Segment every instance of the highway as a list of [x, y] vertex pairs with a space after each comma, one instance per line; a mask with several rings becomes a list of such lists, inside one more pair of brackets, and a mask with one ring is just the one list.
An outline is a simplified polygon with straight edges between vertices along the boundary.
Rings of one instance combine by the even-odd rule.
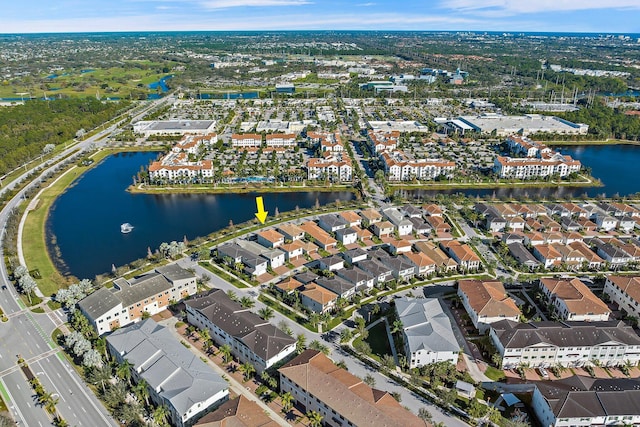
[[[57, 410], [70, 425], [93, 427], [119, 425], [111, 417], [102, 404], [84, 383], [81, 377], [65, 358], [60, 348], [51, 341], [51, 333], [67, 318], [61, 310], [50, 314], [41, 314], [33, 313], [25, 307], [8, 277], [6, 265], [0, 261], [0, 307], [8, 318], [8, 322], [0, 322], [0, 390], [11, 415], [19, 426], [52, 426], [51, 416], [35, 401], [35, 394], [17, 364], [18, 355], [22, 356], [48, 392], [55, 393], [54, 397], [58, 398]], [[24, 201], [24, 193], [39, 184], [43, 175], [52, 171], [61, 160], [74, 153], [80, 153], [90, 148], [104, 143], [118, 128], [121, 121], [62, 151], [53, 159], [46, 162], [44, 168], [0, 210], [0, 242], [5, 236], [4, 232], [10, 211]], [[173, 101], [173, 97], [166, 97], [147, 104], [136, 113], [135, 119], [139, 118], [149, 110]], [[17, 185], [41, 165], [36, 165], [11, 182], [3, 184], [0, 195]], [[2, 246], [0, 243], [0, 256], [4, 259]]]

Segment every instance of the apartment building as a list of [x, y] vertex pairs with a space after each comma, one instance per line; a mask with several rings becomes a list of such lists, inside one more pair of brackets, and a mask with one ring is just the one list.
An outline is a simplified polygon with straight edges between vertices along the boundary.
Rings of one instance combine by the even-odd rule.
[[186, 301], [187, 322], [201, 329], [205, 328], [209, 330], [212, 338], [218, 345], [229, 345], [234, 356], [242, 363], [249, 362], [254, 366], [258, 374], [295, 352], [295, 340], [291, 337], [228, 297], [226, 293], [220, 289], [214, 289], [204, 294], [199, 295]]
[[618, 304], [620, 309], [627, 313], [627, 315], [640, 318], [640, 276], [635, 275], [633, 276], [607, 275], [604, 287], [604, 293], [614, 302]]
[[140, 321], [145, 313], [153, 315], [165, 309], [173, 301], [179, 301], [190, 295], [194, 295], [197, 291], [196, 276], [175, 264], [156, 268], [154, 272], [148, 273], [134, 279], [117, 278], [113, 283], [113, 288], [101, 288], [79, 301], [77, 305], [79, 309], [100, 335], [136, 322]]
[[572, 159], [570, 156], [564, 156], [560, 154], [555, 154], [547, 158], [514, 158], [502, 156], [497, 156], [494, 162], [494, 172], [501, 178], [531, 179], [536, 178], [543, 178], [549, 176], [556, 175], [560, 177], [564, 177], [572, 173], [580, 171], [581, 167], [580, 161]]
[[532, 367], [548, 367], [558, 364], [568, 367], [589, 365], [595, 361], [603, 366], [620, 366], [628, 361], [636, 365], [640, 359], [640, 338], [632, 328], [624, 323], [616, 321], [598, 322], [539, 322], [517, 323], [507, 319], [491, 324], [490, 337], [502, 359], [502, 364], [505, 369], [511, 369], [525, 363]]
[[441, 159], [418, 159], [412, 160], [404, 153], [398, 150], [391, 152], [384, 151], [380, 155], [384, 168], [389, 180], [394, 181], [404, 181], [416, 179], [421, 180], [432, 180], [440, 176], [448, 177], [452, 175], [456, 167], [455, 162]]
[[478, 329], [480, 333], [484, 333], [488, 331], [491, 324], [506, 319], [518, 322], [522, 313], [512, 298], [508, 296], [504, 287], [500, 281], [487, 281], [468, 279], [463, 280], [459, 280], [457, 293], [474, 326]]
[[404, 408], [387, 392], [370, 388], [359, 378], [334, 364], [327, 356], [315, 350], [308, 349], [279, 369], [281, 391], [290, 393], [303, 411], [315, 411], [323, 417], [323, 424], [330, 427], [361, 426], [409, 427], [425, 427], [425, 422]]
[[239, 148], [248, 147], [260, 147], [262, 143], [262, 134], [232, 134], [231, 139], [231, 143], [232, 147], [241, 147]]
[[553, 306], [556, 313], [561, 319], [572, 321], [605, 321], [609, 319], [611, 312], [606, 304], [602, 301], [582, 282], [576, 278], [541, 278], [539, 282], [539, 287], [549, 303]]

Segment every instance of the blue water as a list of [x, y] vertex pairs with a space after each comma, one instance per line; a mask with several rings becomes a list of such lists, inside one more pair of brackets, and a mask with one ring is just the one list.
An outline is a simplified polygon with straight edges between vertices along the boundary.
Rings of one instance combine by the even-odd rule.
[[94, 69], [82, 69], [81, 72], [82, 74], [89, 73], [95, 71]]
[[50, 79], [54, 79], [60, 76], [56, 74], [52, 74], [50, 75], [45, 78]]
[[[156, 152], [114, 154], [83, 175], [78, 181], [58, 198], [53, 205], [47, 223], [47, 244], [60, 250], [60, 261], [62, 270], [79, 278], [92, 278], [96, 275], [110, 271], [112, 264], [119, 266], [146, 256], [148, 247], [154, 250], [163, 242], [174, 240], [181, 241], [185, 236], [189, 239], [205, 235], [228, 226], [231, 219], [236, 224], [253, 219], [256, 211], [255, 196], [263, 195], [265, 208], [271, 215], [277, 207], [280, 212], [313, 206], [317, 199], [320, 204], [327, 204], [338, 199], [346, 201], [353, 198], [353, 194], [348, 192], [321, 193], [227, 194], [182, 194], [160, 195], [132, 194], [126, 191], [136, 173], [158, 157]], [[120, 233], [120, 224], [130, 222], [135, 228], [130, 234]]]
[[590, 197], [596, 197], [602, 195], [610, 197], [615, 196], [627, 196], [640, 192], [640, 181], [638, 177], [638, 166], [640, 162], [640, 145], [582, 145], [578, 146], [562, 146], [555, 148], [563, 154], [567, 154], [581, 161], [584, 167], [592, 168], [592, 175], [602, 181], [604, 187], [577, 187], [565, 186], [553, 188], [528, 188], [464, 189], [440, 191], [428, 190], [402, 191], [401, 194], [418, 198], [431, 198], [438, 194], [451, 194], [460, 193], [474, 197], [532, 197], [554, 199], [566, 199], [586, 195]]
[[160, 90], [164, 93], [168, 91], [169, 89], [166, 83], [167, 80], [173, 77], [173, 75], [168, 75], [163, 77], [156, 82], [151, 83], [147, 86], [151, 89], [155, 89], [160, 88]]

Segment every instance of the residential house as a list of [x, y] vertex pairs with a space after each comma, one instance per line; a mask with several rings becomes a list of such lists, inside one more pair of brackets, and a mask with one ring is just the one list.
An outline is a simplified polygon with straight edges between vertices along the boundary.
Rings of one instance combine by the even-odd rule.
[[599, 229], [605, 231], [611, 231], [615, 229], [618, 225], [618, 219], [608, 215], [604, 214], [596, 214], [592, 219], [596, 224]]
[[354, 211], [350, 210], [351, 211], [343, 211], [338, 214], [340, 216], [346, 221], [347, 221], [349, 227], [358, 227], [361, 225], [362, 219], [360, 215]]
[[304, 256], [305, 250], [304, 251], [305, 245], [301, 240], [295, 240], [290, 243], [286, 243], [279, 247], [285, 254], [285, 259], [288, 261], [292, 261]]
[[430, 258], [422, 252], [414, 252], [410, 251], [402, 255], [415, 267], [414, 274], [417, 276], [426, 276], [430, 274], [434, 274], [436, 271], [436, 263]]
[[327, 214], [319, 217], [318, 225], [325, 231], [329, 233], [334, 233], [341, 229], [344, 229], [350, 226], [348, 221], [341, 216], [333, 214]]
[[358, 236], [357, 232], [353, 228], [349, 227], [347, 228], [341, 229], [335, 232], [337, 240], [346, 246], [353, 244], [357, 242]]
[[288, 223], [278, 226], [278, 230], [285, 238], [285, 240], [291, 241], [302, 240], [304, 237], [304, 230], [294, 224]]
[[279, 423], [271, 419], [259, 404], [241, 395], [239, 397], [225, 402], [214, 411], [207, 414], [196, 423], [193, 427], [225, 427], [229, 426], [240, 427], [278, 427]]
[[252, 253], [236, 243], [227, 243], [217, 247], [217, 256], [218, 260], [226, 262], [230, 267], [234, 267], [238, 264], [242, 264], [242, 269], [247, 273], [254, 276], [259, 276], [267, 272], [268, 263], [267, 259], [263, 258]]
[[407, 219], [412, 223], [412, 227], [416, 234], [429, 235], [431, 232], [431, 226], [426, 223], [422, 218], [410, 217]]
[[640, 425], [640, 381], [636, 379], [601, 379], [579, 376], [573, 376], [564, 379], [549, 381], [536, 382], [532, 393], [531, 406], [539, 422], [539, 425], [553, 427], [567, 427], [572, 426], [591, 427], [621, 425]]
[[392, 269], [375, 259], [369, 259], [365, 260], [359, 261], [354, 264], [359, 268], [369, 273], [374, 277], [374, 281], [375, 285], [380, 286], [389, 281], [393, 280], [393, 274]]
[[180, 427], [188, 426], [209, 410], [225, 402], [229, 396], [229, 387], [226, 381], [196, 355], [182, 345], [167, 328], [159, 325], [153, 319], [147, 319], [138, 323], [116, 330], [106, 338], [107, 347], [115, 362], [123, 366], [125, 359], [130, 364], [132, 382], [146, 384], [149, 397], [154, 406], [165, 406], [168, 410], [168, 418], [172, 425]]
[[390, 235], [394, 232], [394, 228], [393, 224], [388, 221], [384, 221], [373, 224], [371, 227], [374, 234], [379, 238], [386, 237]]
[[308, 349], [277, 370], [280, 375], [280, 388], [282, 393], [290, 393], [303, 412], [313, 411], [321, 414], [323, 424], [329, 427], [358, 426], [413, 427], [425, 427], [425, 422], [404, 408], [387, 392], [370, 388], [359, 378], [334, 364], [329, 358], [319, 351]]
[[456, 271], [458, 267], [458, 263], [450, 257], [441, 249], [437, 245], [432, 242], [424, 241], [413, 243], [416, 250], [423, 253], [436, 263], [436, 270], [440, 272]]
[[317, 245], [321, 248], [325, 250], [329, 250], [336, 247], [337, 241], [333, 238], [325, 231], [317, 225], [312, 221], [308, 221], [300, 225], [300, 227], [313, 241]]
[[584, 242], [580, 241], [578, 242], [573, 242], [568, 245], [575, 250], [580, 252], [584, 257], [586, 264], [590, 270], [599, 270], [604, 264], [604, 260], [594, 253]]
[[559, 266], [562, 262], [562, 255], [551, 245], [544, 245], [537, 245], [533, 247], [533, 255], [543, 264], [545, 268], [551, 268], [555, 266]]
[[469, 245], [455, 240], [444, 242], [439, 242], [442, 249], [447, 252], [449, 256], [457, 262], [462, 270], [476, 270], [480, 268], [481, 262], [479, 257]]
[[275, 248], [279, 247], [283, 245], [285, 241], [285, 236], [272, 229], [267, 229], [257, 233], [257, 241], [262, 245], [269, 248]]
[[608, 320], [611, 313], [607, 305], [598, 298], [593, 293], [586, 285], [576, 278], [541, 278], [539, 281], [539, 287], [549, 303], [553, 306], [556, 313], [562, 320], [577, 321], [604, 321]]
[[603, 366], [620, 366], [628, 361], [635, 365], [640, 359], [640, 338], [630, 326], [618, 321], [598, 322], [540, 322], [518, 323], [508, 320], [492, 323], [490, 334], [491, 339], [502, 359], [502, 364], [505, 369], [512, 369], [524, 363], [531, 367], [550, 367], [558, 364], [567, 367], [591, 365], [595, 362]]
[[374, 224], [381, 222], [383, 220], [383, 216], [377, 210], [373, 209], [367, 209], [359, 212], [359, 214], [362, 218], [362, 224], [364, 228], [369, 227]]
[[399, 236], [403, 236], [411, 234], [413, 230], [413, 226], [411, 222], [402, 214], [398, 208], [387, 208], [382, 211], [383, 215], [392, 223]]
[[436, 233], [436, 234], [447, 233], [451, 233], [451, 226], [445, 221], [443, 217], [435, 216], [427, 216], [426, 219], [427, 222]]
[[354, 295], [356, 291], [355, 286], [340, 277], [335, 276], [330, 278], [324, 277], [318, 277], [315, 281], [317, 284], [334, 293], [339, 297], [343, 299], [347, 299]]
[[607, 275], [604, 287], [604, 294], [608, 295], [612, 302], [617, 303], [620, 309], [624, 311], [628, 315], [640, 320], [640, 276], [636, 275], [631, 276]]
[[535, 258], [521, 242], [514, 242], [508, 244], [509, 253], [522, 265], [526, 266], [529, 270], [533, 270], [540, 266], [540, 262]]
[[214, 289], [206, 293], [195, 296], [185, 302], [188, 322], [200, 329], [209, 329], [212, 340], [219, 346], [230, 345], [232, 354], [242, 363], [248, 362], [252, 364], [258, 373], [262, 372], [295, 352], [295, 340], [282, 331], [233, 300], [221, 289]]
[[336, 255], [332, 255], [327, 257], [322, 258], [318, 261], [320, 269], [325, 270], [332, 271], [336, 271], [344, 268], [344, 259]]
[[340, 277], [344, 279], [348, 282], [355, 286], [356, 291], [368, 290], [374, 288], [375, 280], [373, 275], [361, 269], [354, 266], [350, 268], [338, 270], [336, 274]]
[[343, 252], [342, 255], [347, 263], [354, 264], [360, 261], [366, 260], [368, 255], [367, 256], [367, 251], [359, 247]]
[[413, 264], [407, 259], [402, 257], [387, 257], [385, 258], [378, 258], [382, 263], [390, 268], [395, 279], [409, 281], [415, 274], [415, 268]]
[[114, 281], [112, 288], [100, 288], [79, 301], [77, 305], [81, 312], [100, 335], [142, 320], [144, 316], [156, 314], [166, 309], [172, 301], [178, 301], [197, 292], [196, 276], [176, 264], [170, 264], [166, 266], [156, 268], [153, 272], [131, 279], [119, 278]]
[[[267, 260], [269, 266], [273, 269], [277, 268], [285, 264], [286, 260], [285, 252], [278, 248], [272, 249], [261, 245], [256, 242], [242, 239], [238, 239], [236, 242], [239, 246], [255, 256], [257, 260], [262, 259]], [[247, 265], [251, 265], [251, 261], [247, 261]], [[257, 276], [260, 274], [252, 273]]]
[[412, 244], [409, 240], [392, 240], [388, 245], [390, 252], [394, 255], [398, 255], [404, 253], [411, 252]]
[[304, 286], [303, 290], [300, 291], [300, 301], [302, 305], [315, 312], [320, 313], [324, 313], [334, 308], [338, 297], [338, 295], [327, 289], [312, 282]]
[[445, 313], [439, 300], [435, 298], [418, 299], [405, 297], [395, 299], [395, 308], [398, 318], [402, 323], [403, 340], [406, 357], [410, 368], [419, 367], [433, 363], [446, 361], [456, 364], [460, 347], [454, 335], [449, 318]]
[[596, 249], [596, 254], [606, 261], [610, 266], [611, 268], [615, 269], [633, 262], [633, 257], [618, 246], [615, 245], [610, 242], [605, 242], [599, 239], [593, 239], [593, 243]]
[[457, 293], [471, 320], [480, 333], [484, 333], [488, 331], [492, 323], [502, 320], [507, 319], [518, 322], [522, 313], [515, 302], [507, 293], [503, 285], [500, 281], [487, 281], [466, 279], [458, 281], [458, 289]]
[[443, 211], [438, 205], [434, 204], [429, 204], [422, 207], [426, 215], [429, 216], [442, 217], [444, 213]]

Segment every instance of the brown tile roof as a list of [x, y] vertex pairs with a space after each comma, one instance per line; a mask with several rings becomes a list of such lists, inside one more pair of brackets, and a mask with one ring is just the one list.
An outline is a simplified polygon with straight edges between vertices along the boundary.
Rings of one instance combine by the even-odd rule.
[[404, 408], [388, 393], [369, 387], [359, 378], [335, 365], [327, 356], [315, 350], [307, 350], [279, 369], [280, 373], [314, 396], [355, 425], [360, 426], [393, 427], [425, 427], [425, 422]]
[[290, 277], [275, 285], [275, 286], [279, 289], [286, 293], [290, 292], [303, 286], [303, 283], [299, 282], [299, 281], [292, 277]]
[[315, 301], [324, 306], [326, 304], [337, 299], [338, 295], [335, 293], [313, 283], [308, 283], [305, 287], [301, 294], [314, 301]]
[[632, 299], [636, 301], [640, 302], [640, 276], [626, 276], [610, 275], [606, 277], [617, 287], [627, 294]]
[[504, 287], [500, 281], [484, 281], [478, 280], [467, 279], [458, 281], [460, 291], [466, 295], [470, 306], [479, 315], [494, 317], [502, 316], [509, 317], [519, 316], [521, 312], [512, 298], [508, 296]]
[[344, 211], [339, 213], [339, 215], [343, 217], [344, 219], [350, 223], [358, 223], [360, 222], [362, 218], [354, 211]]
[[268, 241], [272, 243], [276, 243], [279, 241], [284, 240], [284, 236], [276, 231], [272, 229], [268, 229], [259, 232], [258, 235], [262, 237]]
[[568, 279], [566, 278], [540, 278], [540, 285], [546, 288], [557, 298], [563, 300], [571, 313], [580, 314], [603, 314], [610, 313], [608, 306], [593, 294], [589, 288], [577, 278]]
[[250, 400], [241, 395], [240, 397], [228, 401], [223, 404], [214, 411], [201, 418], [193, 427], [276, 427], [280, 425], [277, 422], [271, 419], [257, 403]]

